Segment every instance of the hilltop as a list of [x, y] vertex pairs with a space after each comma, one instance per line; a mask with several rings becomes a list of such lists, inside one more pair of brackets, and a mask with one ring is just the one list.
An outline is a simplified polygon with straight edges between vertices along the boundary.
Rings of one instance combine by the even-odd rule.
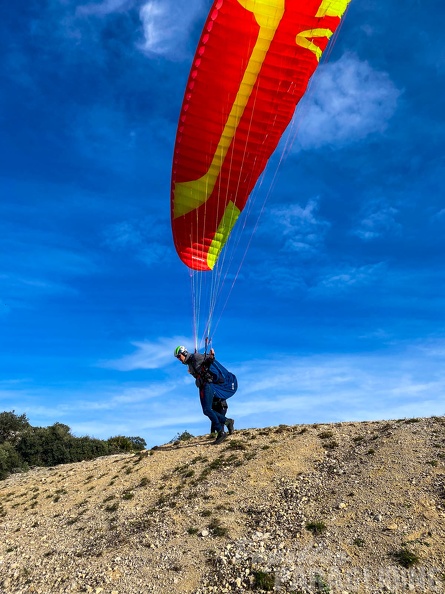
[[194, 594], [258, 592], [367, 594], [412, 592], [426, 594], [444, 593], [445, 584], [445, 421], [443, 417], [389, 421], [287, 426], [237, 431], [220, 446], [212, 446], [207, 435], [132, 454], [122, 454], [16, 474], [0, 482], [0, 594], [91, 592], [95, 594]]

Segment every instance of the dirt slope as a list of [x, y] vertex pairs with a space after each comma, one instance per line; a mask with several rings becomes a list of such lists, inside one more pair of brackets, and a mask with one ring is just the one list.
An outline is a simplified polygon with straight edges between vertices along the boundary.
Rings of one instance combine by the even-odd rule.
[[121, 455], [14, 475], [0, 483], [0, 594], [91, 592], [97, 594], [202, 594], [230, 592], [335, 593], [366, 594], [414, 592], [420, 594], [445, 592], [445, 418], [302, 426], [286, 426], [238, 431], [219, 446], [212, 446], [207, 436], [133, 455]]

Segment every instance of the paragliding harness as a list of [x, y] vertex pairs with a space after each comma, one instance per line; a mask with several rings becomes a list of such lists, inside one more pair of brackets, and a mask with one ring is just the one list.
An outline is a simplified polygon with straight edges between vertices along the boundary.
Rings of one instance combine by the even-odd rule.
[[214, 359], [209, 368], [209, 370], [213, 377], [212, 388], [215, 396], [223, 400], [226, 400], [235, 394], [237, 390], [238, 384], [236, 376], [225, 368], [217, 361]]
[[[200, 367], [196, 371], [196, 377], [201, 397], [207, 383], [208, 384], [212, 384], [213, 396], [224, 401], [234, 395], [237, 390], [238, 384], [236, 376], [215, 360], [214, 355], [208, 355], [205, 353], [205, 358]], [[208, 344], [206, 339], [206, 350]]]

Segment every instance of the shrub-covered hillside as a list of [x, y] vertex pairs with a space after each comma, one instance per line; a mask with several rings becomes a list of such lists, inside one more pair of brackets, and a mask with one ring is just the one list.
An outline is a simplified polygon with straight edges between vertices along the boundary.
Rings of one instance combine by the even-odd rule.
[[72, 435], [70, 427], [61, 423], [56, 423], [48, 427], [31, 427], [26, 414], [18, 415], [12, 411], [0, 413], [0, 479], [4, 479], [11, 473], [28, 470], [30, 466], [51, 466], [93, 459], [102, 456], [124, 452], [138, 451], [144, 449], [146, 442], [140, 437], [132, 437], [118, 436], [103, 440], [87, 437], [76, 437]]

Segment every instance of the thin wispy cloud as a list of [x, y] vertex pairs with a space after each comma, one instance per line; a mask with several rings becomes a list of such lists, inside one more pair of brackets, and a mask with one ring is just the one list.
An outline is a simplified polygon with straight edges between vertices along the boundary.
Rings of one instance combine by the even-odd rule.
[[163, 382], [148, 382], [148, 386], [143, 386], [116, 388], [116, 387], [105, 388], [102, 393], [96, 393], [95, 398], [87, 400], [81, 397], [76, 398], [75, 402], [69, 402], [65, 403], [59, 407], [60, 413], [64, 415], [71, 413], [75, 410], [82, 411], [86, 414], [96, 411], [110, 411], [120, 409], [124, 406], [138, 406], [142, 404], [148, 406], [148, 401], [168, 395], [177, 387], [176, 383], [169, 381]]
[[35, 307], [34, 299], [59, 294], [70, 295], [78, 293], [78, 288], [74, 286], [75, 279], [93, 274], [98, 271], [93, 255], [83, 250], [77, 253], [73, 250], [46, 246], [39, 243], [30, 241], [26, 249], [24, 244], [21, 250], [17, 248], [13, 257], [0, 257], [0, 264], [5, 272], [0, 275], [0, 292], [8, 307]]
[[[385, 418], [385, 408], [391, 410], [394, 415], [409, 411], [411, 416], [423, 416], [433, 414], [443, 414], [445, 410], [443, 402], [432, 397], [436, 394], [445, 394], [445, 375], [442, 364], [443, 353], [435, 353], [433, 344], [413, 346], [394, 350], [389, 358], [386, 354], [351, 355], [292, 358], [283, 357], [280, 362], [280, 373], [256, 381], [254, 367], [243, 366], [242, 376], [246, 385], [240, 413], [247, 416], [252, 414], [252, 397], [255, 401], [255, 410], [269, 412], [286, 411], [294, 423], [299, 419], [346, 420], [350, 418], [365, 418], [370, 419]], [[272, 401], [268, 396], [270, 392], [281, 395]], [[272, 370], [279, 362], [269, 362]], [[232, 403], [235, 407], [235, 396]], [[298, 378], [297, 386], [294, 378]]]
[[122, 371], [128, 371], [144, 369], [157, 369], [164, 368], [172, 362], [173, 358], [173, 352], [176, 346], [183, 344], [183, 345], [192, 344], [191, 340], [179, 335], [174, 337], [163, 338], [153, 341], [137, 341], [132, 343], [132, 346], [135, 350], [130, 354], [115, 360], [103, 361], [99, 363], [100, 366]]
[[124, 250], [141, 247], [146, 239], [142, 230], [129, 221], [125, 221], [123, 222], [114, 224], [106, 229], [104, 234], [105, 236], [105, 244], [112, 249], [117, 251], [120, 250]]
[[298, 268], [290, 270], [286, 262], [271, 259], [254, 267], [249, 269], [246, 273], [251, 283], [255, 284], [259, 282], [267, 286], [268, 290], [279, 296], [292, 294], [296, 298], [302, 293], [307, 292], [307, 286]]
[[263, 232], [274, 233], [281, 237], [283, 244], [282, 249], [286, 251], [311, 252], [312, 253], [318, 250], [322, 246], [325, 234], [331, 224], [321, 218], [318, 213], [319, 203], [318, 199], [311, 199], [304, 206], [297, 204], [291, 204], [285, 207], [279, 207], [271, 210], [268, 214], [268, 223], [264, 225]]
[[401, 224], [397, 222], [398, 209], [390, 205], [383, 199], [372, 200], [363, 207], [358, 227], [353, 230], [353, 233], [362, 239], [367, 240], [372, 240], [380, 237], [392, 235], [393, 237], [401, 234], [402, 230]]
[[[267, 361], [247, 360], [236, 362], [224, 362], [237, 374], [240, 384], [239, 392], [228, 401], [230, 413], [236, 420], [237, 427], [268, 426], [285, 422], [289, 424], [354, 420], [396, 418], [445, 414], [444, 399], [436, 396], [445, 394], [445, 368], [443, 364], [445, 349], [443, 341], [428, 341], [415, 345], [393, 345], [392, 350], [385, 353], [351, 354], [331, 354], [304, 356], [274, 353]], [[70, 423], [77, 434], [86, 433], [105, 438], [115, 434], [140, 435], [151, 445], [168, 441], [177, 433], [187, 429], [196, 435], [208, 433], [208, 421], [202, 414], [197, 390], [192, 379], [179, 364], [175, 375], [166, 381], [151, 380], [149, 372], [143, 384], [126, 388], [110, 385], [91, 384], [74, 392], [59, 391], [59, 402], [54, 409], [28, 405], [27, 411], [32, 419], [39, 419], [38, 424], [52, 424], [55, 414], [59, 422], [71, 418]], [[0, 392], [0, 397], [9, 401], [14, 391], [14, 385]], [[27, 403], [26, 391], [20, 384], [15, 387], [23, 402]], [[133, 360], [133, 367], [148, 369], [143, 361]], [[166, 344], [164, 338], [152, 343], [152, 348]], [[80, 395], [88, 392], [88, 399]], [[258, 367], [262, 370], [258, 377]]]
[[114, 12], [122, 10], [131, 6], [135, 4], [135, 0], [104, 0], [103, 2], [89, 3], [81, 5], [76, 8], [76, 15], [107, 15]]
[[123, 221], [107, 227], [104, 231], [104, 245], [113, 251], [118, 252], [127, 253], [142, 262], [148, 267], [158, 265], [171, 256], [170, 243], [170, 231], [165, 220], [154, 217], [146, 217], [140, 221]]
[[202, 0], [187, 1], [167, 0], [150, 0], [144, 4], [140, 10], [140, 18], [143, 26], [145, 41], [141, 47], [145, 52], [156, 54], [177, 60], [190, 59], [188, 45], [190, 30], [199, 15], [204, 17], [207, 4]]
[[379, 278], [386, 274], [387, 270], [385, 263], [379, 262], [379, 263], [360, 266], [348, 266], [332, 268], [331, 270], [320, 278], [316, 286], [311, 289], [313, 294], [328, 293], [338, 293], [352, 289], [375, 285]]
[[315, 149], [328, 145], [345, 146], [364, 139], [371, 134], [384, 132], [397, 107], [397, 102], [401, 92], [394, 84], [387, 73], [374, 70], [369, 63], [360, 59], [352, 53], [346, 53], [339, 61], [320, 66], [308, 91], [297, 110], [296, 121], [298, 132], [295, 148]]

